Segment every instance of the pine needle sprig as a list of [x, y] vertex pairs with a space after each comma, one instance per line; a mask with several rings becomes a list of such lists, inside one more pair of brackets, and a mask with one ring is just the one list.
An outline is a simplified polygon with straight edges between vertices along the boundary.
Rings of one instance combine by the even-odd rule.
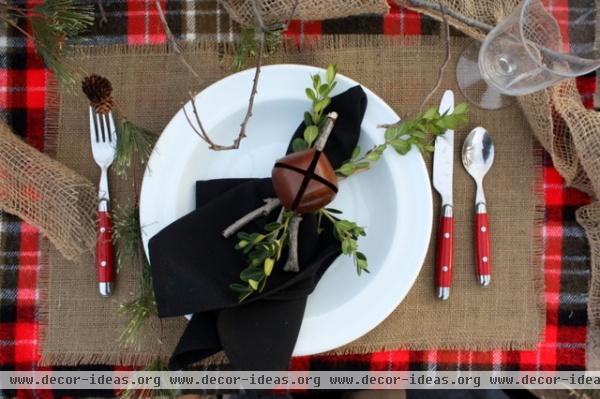
[[117, 205], [112, 211], [112, 219], [113, 223], [112, 230], [112, 240], [116, 250], [117, 266], [117, 273], [121, 270], [124, 265], [130, 264], [135, 262], [139, 259], [141, 242], [141, 229], [139, 221], [139, 209], [132, 205], [125, 206], [121, 205]]
[[34, 7], [32, 11], [25, 11], [30, 20], [32, 33], [30, 37], [34, 42], [37, 50], [49, 69], [53, 71], [60, 81], [69, 85], [75, 82], [73, 75], [61, 61], [65, 50], [64, 41], [76, 36], [90, 27], [93, 23], [93, 7], [89, 5], [77, 5], [71, 0], [47, 0], [42, 4]]
[[[135, 389], [133, 385], [130, 385], [119, 393], [120, 399], [142, 399], [158, 397], [159, 398], [168, 398], [173, 399], [177, 397], [175, 389]], [[160, 358], [156, 358], [142, 369], [139, 371], [146, 372], [158, 372], [169, 371], [168, 368], [167, 363]]]
[[[260, 36], [259, 28], [253, 27], [248, 28], [243, 28], [240, 33], [233, 59], [232, 69], [235, 71], [240, 71], [246, 66], [248, 59], [252, 59], [256, 57], [258, 53], [260, 44]], [[263, 56], [268, 56], [274, 52], [282, 42], [283, 36], [282, 28], [278, 27], [264, 32], [264, 43]]]
[[142, 256], [142, 267], [139, 286], [137, 296], [129, 302], [120, 305], [119, 309], [119, 313], [126, 316], [129, 320], [125, 328], [119, 337], [119, 342], [131, 346], [137, 345], [140, 330], [150, 316], [157, 316], [157, 308], [152, 283], [152, 279], [150, 265], [145, 256]]
[[123, 118], [121, 125], [118, 130], [118, 136], [116, 152], [116, 160], [113, 167], [117, 175], [124, 177], [132, 166], [132, 161], [134, 157], [141, 166], [146, 165], [158, 137], [154, 133]]

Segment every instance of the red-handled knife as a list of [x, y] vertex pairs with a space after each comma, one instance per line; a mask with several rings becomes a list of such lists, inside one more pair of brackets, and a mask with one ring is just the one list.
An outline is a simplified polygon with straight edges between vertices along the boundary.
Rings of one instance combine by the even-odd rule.
[[[442, 204], [437, 239], [437, 250], [436, 257], [435, 286], [438, 298], [445, 300], [449, 298], [452, 281], [453, 253], [453, 232], [454, 228], [452, 188], [454, 152], [454, 130], [446, 130], [446, 132], [436, 138], [433, 165], [433, 186], [440, 195]], [[446, 90], [443, 96], [439, 108], [439, 114], [451, 114], [454, 109], [454, 96], [452, 90]]]

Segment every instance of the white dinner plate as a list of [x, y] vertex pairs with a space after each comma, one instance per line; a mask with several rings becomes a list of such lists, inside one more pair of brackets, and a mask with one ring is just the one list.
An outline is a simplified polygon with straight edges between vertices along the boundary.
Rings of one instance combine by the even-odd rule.
[[[344, 217], [366, 227], [367, 236], [360, 239], [360, 249], [368, 257], [370, 274], [358, 276], [351, 258], [342, 255], [332, 264], [309, 297], [299, 336], [294, 351], [296, 356], [313, 354], [333, 349], [355, 340], [381, 323], [404, 299], [419, 274], [429, 244], [432, 221], [432, 199], [428, 174], [421, 154], [415, 149], [402, 157], [389, 148], [372, 169], [340, 182], [339, 193], [331, 206], [343, 211]], [[290, 138], [311, 103], [305, 96], [305, 88], [311, 86], [310, 74], [325, 73], [321, 68], [299, 65], [275, 65], [262, 68], [253, 115], [247, 127], [247, 135], [238, 150], [214, 152], [194, 134], [180, 109], [163, 131], [150, 158], [143, 180], [140, 202], [140, 220], [146, 254], [148, 240], [166, 226], [194, 209], [195, 199], [194, 187], [197, 180], [239, 177], [269, 177], [275, 160], [284, 155]], [[229, 144], [236, 137], [246, 109], [254, 71], [246, 70], [222, 79], [196, 95], [196, 103], [205, 128], [216, 143]], [[383, 131], [377, 124], [398, 120], [398, 116], [382, 99], [363, 86], [368, 98], [368, 105], [361, 129], [360, 145], [364, 150], [383, 141]], [[338, 83], [332, 95], [338, 94], [360, 83], [338, 74]], [[192, 111], [189, 103], [184, 106], [190, 115]]]

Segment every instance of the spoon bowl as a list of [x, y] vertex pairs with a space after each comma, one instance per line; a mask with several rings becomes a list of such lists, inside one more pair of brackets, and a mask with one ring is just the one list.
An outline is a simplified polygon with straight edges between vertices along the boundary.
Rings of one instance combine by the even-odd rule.
[[464, 142], [462, 149], [462, 161], [463, 165], [469, 174], [477, 181], [482, 181], [494, 162], [494, 146], [490, 135], [484, 127], [476, 127], [469, 133]]

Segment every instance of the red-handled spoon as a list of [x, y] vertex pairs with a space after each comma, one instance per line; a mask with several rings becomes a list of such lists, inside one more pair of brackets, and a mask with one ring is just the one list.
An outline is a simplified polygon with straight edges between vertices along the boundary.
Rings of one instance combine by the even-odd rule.
[[492, 263], [490, 240], [490, 230], [487, 211], [486, 202], [483, 189], [483, 180], [486, 174], [492, 166], [494, 159], [494, 146], [490, 135], [483, 127], [476, 127], [470, 133], [465, 140], [462, 150], [462, 161], [464, 166], [468, 173], [472, 176], [476, 183], [475, 218], [474, 234], [475, 242], [476, 270], [479, 281], [482, 286], [486, 286], [490, 284]]

